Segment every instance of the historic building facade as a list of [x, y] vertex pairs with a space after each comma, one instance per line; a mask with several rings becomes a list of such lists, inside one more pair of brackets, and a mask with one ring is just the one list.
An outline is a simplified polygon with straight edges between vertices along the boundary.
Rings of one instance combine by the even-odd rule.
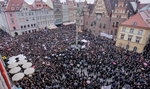
[[67, 6], [68, 4], [69, 17], [69, 21], [71, 22], [75, 22], [76, 21], [76, 17], [77, 13], [76, 15], [77, 11], [77, 2], [76, 4], [75, 0], [66, 0]]
[[[129, 4], [130, 0], [95, 0], [94, 4], [85, 4], [84, 11], [84, 29], [86, 29], [91, 30], [93, 34], [97, 36], [101, 34], [99, 33], [106, 33], [114, 36], [115, 37], [116, 37], [118, 25], [122, 22], [126, 20], [130, 16], [134, 14], [133, 10], [131, 9], [134, 9], [130, 7], [132, 7], [130, 3]], [[135, 3], [138, 1], [132, 0], [130, 1], [134, 1]]]
[[31, 5], [30, 5], [23, 0], [9, 0], [7, 4], [6, 9], [2, 12], [4, 13], [3, 17], [5, 17], [6, 23], [9, 25], [7, 26], [3, 25], [5, 28], [6, 29], [2, 28], [11, 35], [13, 36], [25, 34], [37, 31], [41, 29], [43, 29], [47, 27], [49, 25], [54, 24], [54, 16], [53, 9], [51, 8], [41, 0], [35, 0], [35, 2]]
[[124, 48], [131, 51], [135, 51], [139, 53], [142, 53], [144, 50], [144, 48], [148, 43], [150, 39], [150, 12], [149, 10], [145, 10], [147, 11], [140, 12], [135, 15], [124, 22], [119, 26], [119, 28], [117, 36], [116, 46]]
[[65, 22], [69, 22], [69, 11], [68, 6], [66, 2], [62, 3], [62, 8], [63, 20], [63, 24]]
[[53, 7], [55, 22], [54, 21], [55, 25], [59, 25], [63, 24], [63, 18], [62, 9], [62, 5], [60, 1], [61, 0], [52, 0], [52, 6], [53, 4], [52, 8]]

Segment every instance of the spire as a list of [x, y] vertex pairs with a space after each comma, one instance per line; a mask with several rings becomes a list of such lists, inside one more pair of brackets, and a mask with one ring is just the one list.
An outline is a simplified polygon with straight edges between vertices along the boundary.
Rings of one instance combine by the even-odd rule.
[[84, 3], [84, 5], [87, 4], [87, 0], [85, 0]]

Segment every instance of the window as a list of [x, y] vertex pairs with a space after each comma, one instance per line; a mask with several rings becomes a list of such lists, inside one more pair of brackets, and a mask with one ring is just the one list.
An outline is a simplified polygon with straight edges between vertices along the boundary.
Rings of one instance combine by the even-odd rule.
[[10, 17], [12, 17], [12, 14], [10, 14]]
[[133, 36], [131, 35], [128, 36], [128, 41], [131, 41]]
[[30, 27], [30, 25], [27, 26]]
[[124, 39], [124, 36], [126, 35], [122, 34], [121, 35], [120, 39]]
[[16, 30], [16, 27], [13, 27], [14, 30]]
[[126, 49], [128, 50], [129, 49], [129, 45], [126, 45]]
[[141, 37], [136, 37], [136, 42], [139, 43], [140, 43], [141, 39]]
[[101, 24], [100, 22], [99, 28], [101, 28]]
[[91, 23], [91, 26], [93, 26], [93, 23]]
[[86, 25], [88, 25], [88, 22], [86, 22]]
[[21, 26], [21, 30], [23, 27], [24, 26]]
[[115, 27], [115, 23], [114, 21], [112, 27]]
[[143, 34], [143, 30], [139, 30], [138, 33], [138, 35], [142, 35]]
[[11, 20], [12, 24], [14, 24], [14, 19], [12, 17]]
[[134, 33], [134, 29], [132, 27], [130, 30], [130, 33]]
[[24, 25], [24, 28], [26, 28], [26, 25]]
[[118, 27], [119, 23], [120, 22], [116, 22], [116, 27]]
[[138, 24], [135, 22], [133, 22], [132, 25], [136, 26]]
[[33, 27], [33, 24], [31, 24], [31, 27]]
[[133, 51], [136, 52], [137, 51], [137, 47], [135, 46], [134, 45]]
[[104, 23], [103, 27], [105, 30], [106, 27]]
[[126, 31], [126, 27], [123, 27], [122, 30], [122, 32], [125, 32]]

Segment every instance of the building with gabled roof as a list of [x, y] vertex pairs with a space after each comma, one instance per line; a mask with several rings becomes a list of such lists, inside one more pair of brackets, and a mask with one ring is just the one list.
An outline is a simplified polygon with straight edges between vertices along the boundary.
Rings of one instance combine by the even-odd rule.
[[2, 25], [3, 29], [4, 30], [9, 33], [9, 34], [13, 36], [25, 34], [30, 33], [37, 31], [41, 29], [45, 29], [46, 27], [50, 25], [54, 25], [54, 14], [53, 9], [48, 6], [45, 2], [42, 1], [44, 0], [35, 0], [33, 4], [29, 5], [28, 3], [23, 0], [9, 0], [6, 6], [4, 12], [3, 10], [3, 15], [1, 12], [1, 16], [0, 18], [3, 18], [3, 21], [6, 21], [6, 24], [8, 24], [8, 26], [5, 25], [0, 23]]
[[[89, 12], [89, 16], [87, 16], [87, 14], [83, 17], [86, 17], [86, 19], [84, 19], [85, 24], [84, 25], [84, 29], [92, 30], [90, 31], [96, 36], [100, 35], [100, 33], [105, 33], [109, 35], [113, 35], [115, 39], [116, 37], [118, 25], [136, 13], [136, 10], [134, 13], [134, 11], [131, 4], [129, 3], [132, 2], [137, 3], [138, 6], [138, 0], [134, 1], [136, 0], [95, 0], [94, 4], [87, 4], [87, 8]], [[88, 11], [84, 12], [87, 13], [87, 12]], [[135, 7], [134, 9], [136, 9]]]
[[144, 47], [149, 43], [150, 35], [150, 12], [149, 10], [145, 10], [145, 11], [137, 13], [137, 14], [131, 17], [120, 25], [119, 28], [117, 36], [116, 46], [118, 46], [126, 49], [131, 51], [135, 51], [139, 53], [142, 53], [144, 51]]

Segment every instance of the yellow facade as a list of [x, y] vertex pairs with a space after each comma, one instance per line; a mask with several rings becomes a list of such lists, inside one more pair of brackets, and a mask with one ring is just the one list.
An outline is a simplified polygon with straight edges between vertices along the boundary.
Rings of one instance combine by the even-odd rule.
[[[148, 29], [133, 27], [126, 26], [120, 25], [122, 26], [119, 26], [118, 34], [117, 35], [116, 46], [121, 47], [125, 49], [128, 49], [130, 51], [134, 51], [132, 50], [136, 48], [135, 47], [137, 48], [136, 52], [141, 53], [143, 52], [143, 50], [149, 39], [150, 33], [150, 29]], [[132, 32], [131, 29], [134, 29]], [[140, 38], [140, 40], [137, 39]], [[130, 39], [131, 37], [131, 41]], [[128, 48], [127, 46], [128, 44]]]

